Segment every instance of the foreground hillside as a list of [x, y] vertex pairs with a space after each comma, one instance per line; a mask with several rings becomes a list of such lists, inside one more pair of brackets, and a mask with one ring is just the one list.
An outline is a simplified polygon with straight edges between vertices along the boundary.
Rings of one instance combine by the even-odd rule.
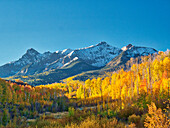
[[42, 127], [47, 128], [54, 127], [63, 128], [61, 127], [74, 128], [97, 128], [110, 128], [117, 127], [121, 128], [128, 127], [132, 128], [137, 127], [141, 128], [146, 127], [150, 128], [157, 127], [161, 127], [168, 128], [170, 125], [170, 107], [169, 109], [170, 99], [169, 85], [170, 83], [170, 52], [159, 52], [158, 55], [142, 57], [141, 64], [138, 59], [132, 59], [126, 63], [128, 70], [119, 69], [119, 71], [108, 74], [103, 78], [100, 77], [91, 79], [84, 81], [74, 80], [71, 78], [66, 79], [64, 83], [56, 83], [48, 85], [42, 85], [34, 87], [27, 85], [21, 85], [0, 79], [0, 127], [21, 127], [38, 128]]

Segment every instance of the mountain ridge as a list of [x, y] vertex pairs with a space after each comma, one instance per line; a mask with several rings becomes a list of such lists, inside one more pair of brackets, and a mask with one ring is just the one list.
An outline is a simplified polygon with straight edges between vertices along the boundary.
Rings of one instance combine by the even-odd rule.
[[[83, 60], [87, 63], [93, 66], [97, 67], [101, 67], [108, 63], [115, 55], [118, 55], [121, 50], [115, 47], [113, 47], [109, 45], [105, 42], [102, 42], [98, 44], [93, 46], [83, 48], [75, 49], [76, 50], [69, 49], [65, 49], [61, 51], [57, 51], [52, 53], [50, 52], [46, 52], [42, 54], [32, 48], [28, 49], [24, 55], [16, 61], [11, 62], [4, 65], [0, 66], [0, 76], [2, 77], [6, 77], [11, 76], [16, 74], [19, 75], [32, 75], [37, 73], [41, 73], [43, 72], [52, 70], [57, 68], [58, 69], [62, 68], [67, 64], [78, 59], [82, 59]], [[6, 74], [4, 71], [4, 69], [9, 71]]]
[[[61, 78], [69, 77], [69, 71], [67, 74], [63, 69], [68, 66], [75, 62], [82, 62], [77, 64], [78, 67], [80, 63], [82, 67], [82, 64], [84, 67], [76, 69], [80, 71], [75, 71], [76, 73], [80, 73], [85, 71], [96, 70], [103, 68], [114, 67], [114, 66], [122, 64], [129, 60], [132, 56], [133, 57], [143, 56], [151, 54], [158, 52], [154, 48], [142, 47], [138, 46], [134, 46], [130, 44], [122, 48], [113, 47], [105, 42], [100, 42], [98, 44], [83, 48], [75, 49], [65, 49], [61, 51], [51, 52], [47, 51], [49, 52], [40, 53], [34, 49], [32, 48], [28, 49], [24, 55], [20, 58], [17, 60], [7, 64], [0, 66], [0, 77], [23, 76], [27, 76], [32, 75], [30, 76], [46, 73], [44, 72], [49, 72], [61, 70], [61, 71], [65, 72], [65, 77]], [[70, 69], [74, 68], [70, 66]], [[75, 75], [77, 74], [72, 73]]]

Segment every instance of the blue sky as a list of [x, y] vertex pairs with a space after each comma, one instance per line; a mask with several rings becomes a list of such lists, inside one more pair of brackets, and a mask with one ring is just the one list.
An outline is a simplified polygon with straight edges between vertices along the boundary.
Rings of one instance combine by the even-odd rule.
[[8, 0], [0, 0], [0, 65], [17, 59], [26, 52], [27, 48], [34, 48], [40, 52], [62, 50], [66, 48], [73, 48], [71, 49], [86, 47], [104, 41], [113, 46], [122, 47], [130, 43], [134, 45], [152, 47], [158, 50], [165, 51], [170, 45], [170, 1], [168, 0], [121, 0], [14, 0], [16, 1]]

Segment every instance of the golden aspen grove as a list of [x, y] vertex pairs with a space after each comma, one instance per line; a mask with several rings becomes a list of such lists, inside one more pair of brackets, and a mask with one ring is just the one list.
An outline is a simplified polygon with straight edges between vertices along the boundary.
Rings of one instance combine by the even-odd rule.
[[74, 80], [74, 77], [67, 78], [61, 83], [56, 83], [45, 85], [33, 86], [25, 84], [24, 86], [13, 82], [0, 79], [0, 127], [16, 128], [14, 127], [23, 128], [27, 127], [30, 128], [53, 128], [51, 127], [61, 128], [133, 128], [137, 127], [142, 128], [166, 128], [170, 127], [170, 56], [170, 52], [160, 52], [157, 54], [135, 58], [131, 58], [126, 64], [126, 69], [121, 68], [117, 71], [113, 72], [106, 72], [106, 74], [97, 78], [89, 79], [85, 81]]

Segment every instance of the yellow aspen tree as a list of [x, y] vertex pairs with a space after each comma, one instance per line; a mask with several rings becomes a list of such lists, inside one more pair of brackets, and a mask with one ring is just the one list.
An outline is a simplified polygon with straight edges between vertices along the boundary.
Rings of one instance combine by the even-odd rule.
[[99, 90], [100, 98], [101, 96], [101, 101], [103, 101], [103, 97], [102, 86], [102, 80], [99, 76], [97, 79], [97, 86]]
[[97, 86], [96, 79], [93, 78], [91, 81], [91, 95], [92, 97], [97, 95]]
[[89, 91], [89, 97], [91, 97], [91, 80], [89, 79], [88, 78], [85, 82], [85, 86]]
[[116, 84], [116, 80], [117, 74], [115, 72], [112, 76], [111, 81], [111, 91], [112, 99], [116, 99], [116, 88], [117, 90]]

